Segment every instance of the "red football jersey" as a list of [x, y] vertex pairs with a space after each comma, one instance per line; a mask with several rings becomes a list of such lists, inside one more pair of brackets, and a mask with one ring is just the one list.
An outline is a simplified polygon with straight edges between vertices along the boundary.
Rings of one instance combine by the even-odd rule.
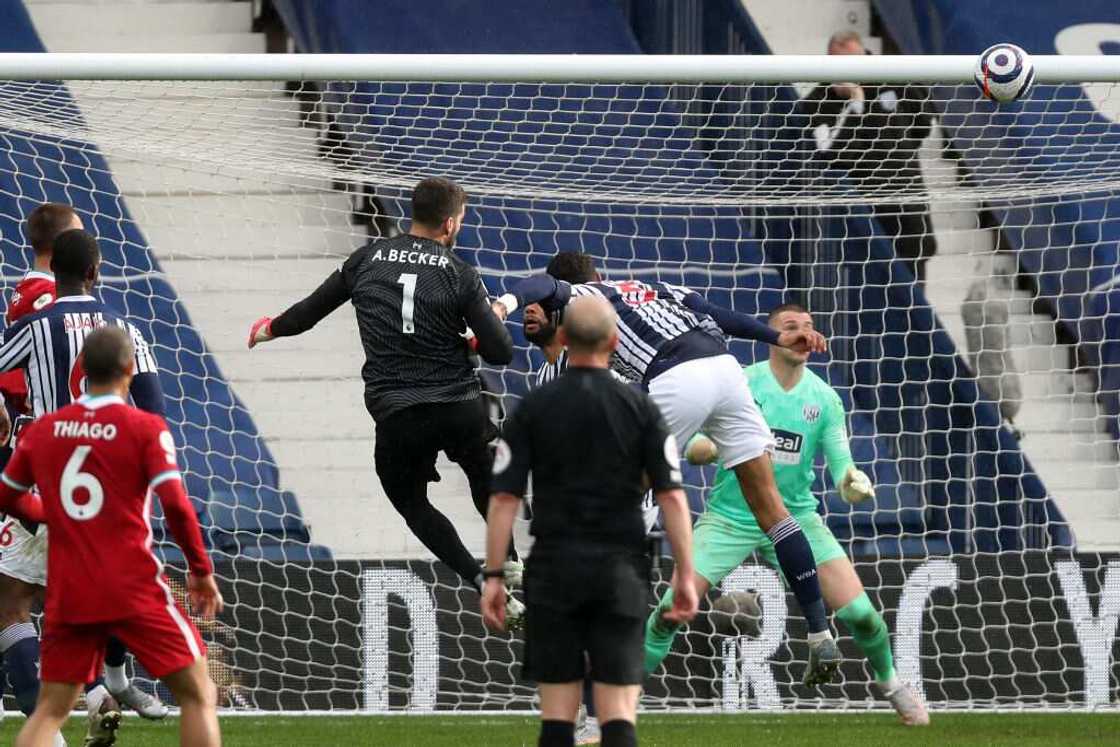
[[42, 417], [24, 429], [15, 452], [2, 477], [4, 483], [15, 490], [38, 488], [49, 533], [46, 614], [59, 623], [78, 624], [119, 620], [143, 611], [166, 608], [172, 601], [161, 564], [153, 553], [150, 521], [152, 489], [173, 480], [176, 484], [160, 490], [162, 496], [175, 494], [174, 500], [162, 500], [170, 531], [180, 543], [192, 571], [203, 576], [211, 571], [196, 515], [181, 488], [174, 443], [163, 419], [130, 406], [117, 396], [83, 397], [78, 402]]
[[[57, 296], [54, 275], [37, 271], [29, 271], [17, 285], [10, 299], [5, 316], [8, 327], [22, 317], [43, 309], [52, 304]], [[27, 392], [25, 373], [22, 369], [0, 374], [0, 390], [7, 396], [25, 396]]]
[[53, 275], [37, 271], [29, 271], [17, 285], [9, 302], [6, 314], [7, 325], [10, 325], [22, 317], [45, 308], [55, 301], [56, 293], [56, 287]]

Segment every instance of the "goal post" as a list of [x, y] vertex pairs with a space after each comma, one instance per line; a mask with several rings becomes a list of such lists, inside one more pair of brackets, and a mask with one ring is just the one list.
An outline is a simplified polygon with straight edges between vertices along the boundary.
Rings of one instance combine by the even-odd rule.
[[[100, 293], [152, 338], [190, 491], [205, 526], [228, 607], [217, 623], [202, 626], [225, 708], [276, 711], [464, 711], [532, 709], [534, 689], [520, 678], [521, 640], [484, 632], [475, 595], [415, 541], [380, 490], [373, 468], [355, 324], [343, 309], [303, 336], [248, 352], [243, 338], [252, 321], [302, 298], [362, 242], [406, 229], [410, 189], [423, 176], [449, 175], [469, 193], [467, 218], [456, 247], [496, 296], [561, 250], [589, 252], [608, 279], [660, 280], [688, 285], [718, 304], [760, 316], [786, 300], [803, 304], [830, 341], [830, 352], [810, 364], [844, 399], [854, 459], [876, 482], [876, 501], [851, 508], [821, 472], [815, 487], [826, 519], [891, 630], [897, 671], [935, 708], [1115, 708], [1120, 674], [1120, 488], [1117, 460], [1120, 223], [1120, 123], [1104, 102], [1120, 99], [1120, 57], [1035, 56], [1036, 89], [1021, 102], [999, 105], [984, 99], [972, 83], [974, 56], [745, 56], [0, 54], [0, 268], [9, 289], [29, 266], [22, 220], [39, 201], [69, 202], [99, 238], [105, 258]], [[798, 685], [806, 656], [806, 630], [775, 571], [752, 559], [725, 580], [723, 590], [756, 589], [764, 603], [758, 635], [724, 635], [703, 611], [644, 689], [645, 709], [756, 710], [883, 707], [859, 650], [837, 621], [845, 662], [838, 682], [811, 693]], [[429, 495], [479, 556], [485, 532], [456, 466], [442, 459]], [[516, 407], [542, 359], [514, 324], [515, 362], [480, 374], [506, 412]], [[713, 471], [685, 469], [692, 509], [701, 511]], [[862, 107], [826, 106], [829, 86], [860, 87]], [[181, 562], [157, 519], [155, 542], [175, 570]], [[733, 342], [742, 363], [763, 359], [764, 346]], [[671, 567], [663, 558], [653, 576], [661, 590]]]

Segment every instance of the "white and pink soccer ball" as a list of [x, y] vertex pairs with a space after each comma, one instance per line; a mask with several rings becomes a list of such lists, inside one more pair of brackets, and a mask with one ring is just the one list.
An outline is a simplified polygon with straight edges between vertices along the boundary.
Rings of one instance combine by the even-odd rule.
[[1002, 103], [1008, 103], [1026, 97], [1034, 81], [1034, 66], [1028, 53], [1018, 46], [1008, 43], [1000, 43], [990, 47], [980, 54], [977, 60], [974, 76], [975, 83], [983, 95], [990, 100]]

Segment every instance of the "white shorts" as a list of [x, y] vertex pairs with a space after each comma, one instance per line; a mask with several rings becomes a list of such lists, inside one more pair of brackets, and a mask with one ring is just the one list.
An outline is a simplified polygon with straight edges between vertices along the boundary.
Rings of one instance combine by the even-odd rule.
[[775, 444], [771, 431], [754, 400], [746, 378], [738, 361], [730, 354], [687, 361], [673, 367], [649, 381], [649, 394], [657, 405], [681, 449], [696, 432], [704, 432], [716, 445], [722, 465], [728, 469], [773, 451]]
[[11, 517], [5, 517], [0, 523], [0, 574], [34, 585], [45, 586], [47, 582], [47, 526], [40, 526], [36, 534], [29, 533], [18, 520]]

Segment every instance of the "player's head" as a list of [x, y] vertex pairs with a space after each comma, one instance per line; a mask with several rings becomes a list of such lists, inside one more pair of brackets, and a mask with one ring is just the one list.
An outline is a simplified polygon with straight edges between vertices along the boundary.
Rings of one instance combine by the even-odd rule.
[[547, 267], [547, 273], [554, 278], [575, 284], [594, 282], [601, 280], [600, 275], [596, 267], [594, 258], [589, 254], [582, 252], [562, 251], [553, 256]]
[[81, 353], [83, 369], [91, 392], [114, 390], [120, 392], [127, 391], [133, 374], [134, 358], [134, 349], [128, 334], [123, 328], [114, 325], [99, 328], [86, 337]]
[[524, 309], [523, 324], [524, 335], [530, 343], [540, 346], [547, 346], [555, 339], [558, 329], [558, 314], [548, 314], [539, 303], [528, 304]]
[[48, 202], [37, 206], [26, 218], [26, 230], [27, 238], [36, 256], [50, 256], [57, 237], [65, 231], [83, 228], [82, 221], [74, 209], [69, 205]]
[[[791, 331], [810, 331], [814, 329], [812, 317], [802, 306], [794, 303], [787, 303], [778, 306], [771, 311], [768, 317], [768, 325], [780, 332]], [[799, 352], [786, 348], [774, 345], [770, 347], [771, 360], [778, 360], [793, 366], [802, 365], [809, 359], [809, 352]]]
[[97, 280], [101, 258], [100, 252], [95, 238], [83, 229], [72, 229], [63, 232], [55, 239], [50, 268], [55, 275], [60, 295], [65, 291], [70, 293], [91, 291]]
[[868, 53], [862, 42], [861, 36], [857, 32], [850, 30], [845, 30], [834, 33], [830, 38], [828, 44], [828, 54], [833, 55], [863, 55]]
[[414, 189], [412, 197], [412, 212], [413, 232], [435, 240], [449, 247], [453, 246], [456, 238], [462, 226], [467, 198], [465, 191], [452, 180], [441, 177], [430, 177], [419, 182]]
[[571, 363], [575, 364], [577, 358], [593, 358], [595, 365], [608, 366], [610, 355], [618, 345], [617, 316], [610, 304], [603, 298], [594, 295], [574, 298], [566, 307], [563, 325], [559, 331], [560, 339], [568, 349]]

